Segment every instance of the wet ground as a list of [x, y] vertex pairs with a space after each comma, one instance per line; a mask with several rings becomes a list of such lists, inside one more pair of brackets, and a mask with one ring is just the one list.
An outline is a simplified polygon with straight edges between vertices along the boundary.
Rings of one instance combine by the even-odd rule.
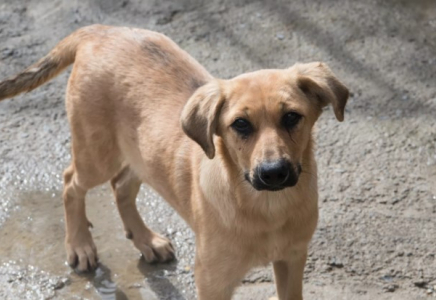
[[[20, 195], [20, 206], [3, 225], [0, 232], [2, 243], [0, 254], [1, 258], [7, 258], [0, 269], [0, 286], [8, 299], [32, 299], [49, 298], [55, 295], [67, 299], [182, 299], [190, 295], [181, 284], [177, 289], [169, 278], [180, 275], [191, 277], [191, 267], [187, 259], [193, 258], [185, 255], [178, 262], [165, 265], [148, 265], [140, 258], [139, 254], [125, 238], [121, 224], [108, 190], [102, 189], [89, 194], [88, 200], [88, 211], [95, 227], [93, 234], [98, 247], [101, 264], [93, 274], [76, 274], [64, 263], [65, 257], [62, 241], [64, 234], [63, 206], [60, 200], [61, 193], [54, 191], [33, 191], [25, 192]], [[182, 236], [183, 231], [178, 231], [170, 227], [156, 225], [168, 236], [173, 236], [174, 243], [181, 248], [180, 243], [192, 244], [192, 235], [189, 231]], [[150, 218], [154, 224], [162, 223], [164, 219], [176, 217], [170, 214], [161, 214], [156, 218]], [[155, 206], [155, 201], [146, 201], [146, 205]], [[50, 216], [40, 217], [41, 211], [46, 212]], [[158, 198], [149, 194], [145, 194], [144, 198]], [[176, 219], [172, 227], [182, 220]]]
[[[344, 0], [284, 1], [218, 1], [87, 0], [79, 1], [45, 0], [0, 0], [0, 78], [14, 74], [46, 54], [59, 40], [81, 26], [98, 23], [148, 28], [167, 34], [203, 64], [217, 77], [226, 78], [261, 68], [284, 68], [298, 61], [326, 61], [352, 91], [344, 123], [338, 123], [329, 109], [319, 122], [317, 131], [320, 197], [320, 222], [312, 243], [305, 275], [305, 299], [401, 299], [428, 299], [436, 296], [436, 3], [428, 0], [348, 1]], [[95, 274], [77, 275], [66, 266], [63, 246], [64, 226], [60, 178], [70, 159], [70, 140], [63, 99], [68, 71], [48, 84], [28, 94], [0, 103], [0, 299], [196, 299], [193, 277], [194, 236], [181, 219], [154, 193], [144, 186], [138, 198], [138, 205], [143, 217], [152, 228], [171, 238], [177, 249], [178, 261], [168, 265], [152, 266], [143, 263], [130, 241], [126, 240], [108, 185], [95, 189], [87, 196], [88, 214], [94, 225], [93, 234], [102, 264]], [[235, 299], [267, 299], [275, 295], [270, 268], [255, 270], [248, 274], [237, 293]]]

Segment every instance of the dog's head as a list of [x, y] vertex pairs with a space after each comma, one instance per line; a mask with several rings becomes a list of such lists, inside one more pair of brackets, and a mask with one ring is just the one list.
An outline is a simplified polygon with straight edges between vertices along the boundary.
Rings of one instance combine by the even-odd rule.
[[201, 87], [191, 96], [184, 108], [181, 119], [183, 129], [187, 135], [200, 145], [210, 159], [215, 157], [214, 135], [220, 137], [227, 156], [232, 160], [238, 171], [256, 190], [278, 190], [296, 185], [302, 169], [302, 159], [311, 139], [312, 128], [325, 106], [331, 104], [337, 119], [343, 122], [345, 106], [348, 98], [348, 89], [339, 81], [325, 64], [321, 63], [296, 64], [286, 70], [265, 70], [244, 74], [230, 80], [214, 80]]

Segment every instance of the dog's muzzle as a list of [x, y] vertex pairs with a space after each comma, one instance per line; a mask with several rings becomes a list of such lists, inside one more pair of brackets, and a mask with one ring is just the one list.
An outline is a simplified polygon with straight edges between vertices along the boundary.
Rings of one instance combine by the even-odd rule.
[[247, 173], [246, 178], [252, 185], [256, 190], [263, 190], [276, 191], [281, 190], [287, 187], [291, 187], [296, 185], [298, 181], [299, 176], [301, 172], [301, 166], [298, 164], [298, 168], [294, 168], [292, 164], [288, 161], [284, 159], [280, 159], [280, 160], [264, 162], [258, 165], [254, 171], [251, 181]]

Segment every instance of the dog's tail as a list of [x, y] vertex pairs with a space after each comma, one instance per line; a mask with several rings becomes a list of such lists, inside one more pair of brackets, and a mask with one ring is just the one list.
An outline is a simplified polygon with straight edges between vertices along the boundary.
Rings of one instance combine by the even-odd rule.
[[85, 27], [74, 32], [59, 42], [53, 50], [52, 50], [44, 57], [37, 62], [15, 76], [9, 78], [0, 82], [0, 101], [7, 98], [10, 98], [24, 92], [29, 92], [53, 78], [74, 62], [78, 46], [89, 34], [89, 28]]

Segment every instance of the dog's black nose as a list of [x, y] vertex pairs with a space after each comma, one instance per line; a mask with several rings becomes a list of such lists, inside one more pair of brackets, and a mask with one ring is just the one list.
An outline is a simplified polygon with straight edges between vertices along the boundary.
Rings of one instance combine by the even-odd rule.
[[298, 181], [301, 171], [301, 167], [298, 163], [298, 167], [296, 170], [293, 166], [288, 160], [284, 159], [273, 161], [267, 161], [259, 164], [255, 169], [253, 173], [253, 177], [251, 179], [248, 173], [245, 175], [247, 179], [256, 190], [263, 190], [276, 191], [281, 190], [287, 187], [291, 187], [296, 185]]
[[272, 162], [265, 162], [260, 165], [258, 171], [258, 175], [261, 182], [266, 186], [271, 187], [282, 186], [289, 178], [291, 171], [291, 167], [289, 163], [285, 160], [280, 160]]

